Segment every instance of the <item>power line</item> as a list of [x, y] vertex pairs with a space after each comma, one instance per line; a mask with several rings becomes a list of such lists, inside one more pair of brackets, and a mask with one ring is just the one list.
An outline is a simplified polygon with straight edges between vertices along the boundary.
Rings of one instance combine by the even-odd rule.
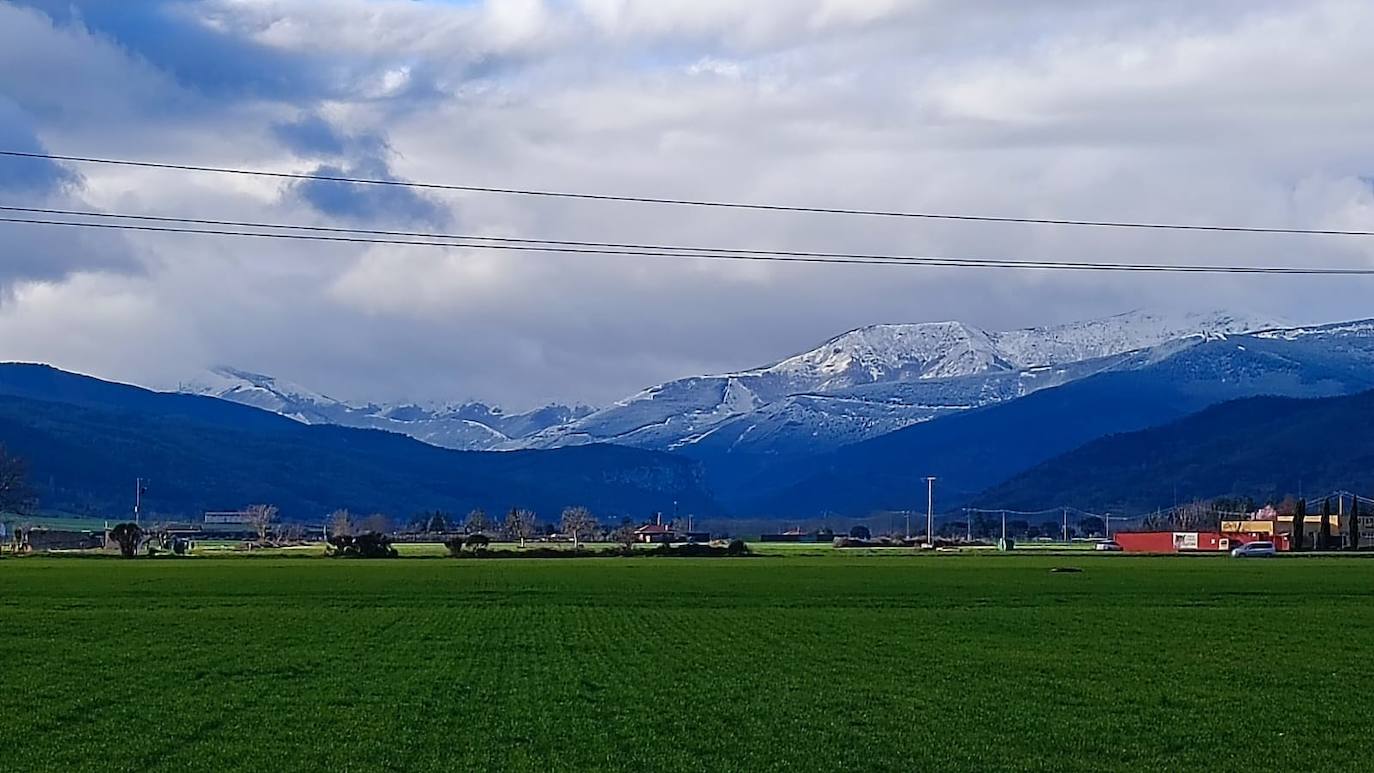
[[250, 176], [305, 181], [315, 181], [434, 190], [612, 202], [620, 202], [761, 211], [996, 223], [1237, 233], [1342, 236], [1374, 236], [1374, 231], [1189, 224], [1173, 223], [1020, 217], [883, 210], [776, 204], [528, 189], [464, 184], [446, 184], [307, 173], [299, 173], [200, 165], [0, 150], [0, 156], [79, 163]]
[[[366, 229], [331, 229], [322, 227], [156, 217], [143, 218], [136, 215], [112, 215], [118, 217], [155, 222], [232, 223], [236, 227], [259, 229], [289, 229], [319, 233], [284, 233], [259, 230], [228, 230], [224, 228], [180, 227], [128, 223], [88, 222], [19, 217], [0, 217], [0, 222], [45, 226], [142, 232], [259, 238], [314, 242], [327, 242], [596, 255], [827, 264], [908, 266], [1175, 273], [1374, 276], [1374, 268], [1207, 265], [1129, 263], [1100, 263], [1004, 258], [969, 258], [934, 256], [915, 256], [725, 250], [684, 247], [628, 246], [624, 248], [569, 246], [586, 243], [533, 240], [525, 243], [471, 243], [460, 240], [484, 238], [418, 234], [421, 238], [390, 238], [381, 235], [406, 232], [370, 231]], [[105, 213], [89, 213], [93, 217], [112, 216]], [[28, 211], [24, 208], [9, 207], [9, 211]]]
[[[871, 262], [951, 262], [1018, 266], [1024, 262], [1030, 267], [1062, 267], [1075, 269], [1142, 270], [1187, 269], [1213, 271], [1246, 268], [1222, 266], [1183, 266], [1164, 264], [1123, 264], [1036, 260], [958, 258], [860, 253], [770, 250], [612, 242], [541, 239], [353, 228], [130, 214], [93, 211], [0, 205], [2, 211], [183, 224], [225, 226], [239, 228], [280, 230], [390, 237], [403, 237], [427, 240], [490, 242], [565, 247], [615, 248], [609, 254], [637, 254], [644, 252], [654, 255], [661, 252], [718, 253], [780, 257], [830, 258]], [[203, 233], [217, 235], [253, 235], [234, 232], [228, 234], [215, 230], [167, 229], [172, 232]], [[16, 219], [9, 221], [51, 225], [62, 224], [44, 220]], [[376, 240], [380, 243], [423, 244], [415, 241], [396, 242]], [[480, 247], [484, 245], [457, 244], [442, 246]], [[602, 250], [576, 250], [601, 255]], [[635, 250], [630, 253], [619, 250]]]

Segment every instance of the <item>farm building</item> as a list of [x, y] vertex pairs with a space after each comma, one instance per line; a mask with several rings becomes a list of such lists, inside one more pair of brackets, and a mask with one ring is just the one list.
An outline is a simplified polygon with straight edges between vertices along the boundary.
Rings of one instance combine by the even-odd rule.
[[1184, 532], [1156, 531], [1152, 532], [1122, 532], [1114, 535], [1114, 540], [1127, 552], [1162, 553], [1205, 552], [1224, 552], [1243, 544], [1258, 541], [1272, 541], [1279, 550], [1288, 550], [1287, 536], [1253, 532]]
[[639, 542], [646, 543], [661, 543], [672, 542], [676, 540], [678, 535], [670, 528], [659, 523], [653, 523], [642, 526], [635, 530], [635, 534]]
[[15, 529], [15, 540], [17, 549], [22, 552], [35, 552], [53, 550], [80, 550], [99, 549], [105, 546], [104, 532], [87, 530], [78, 531], [72, 530], [48, 529], [39, 526], [27, 529]]

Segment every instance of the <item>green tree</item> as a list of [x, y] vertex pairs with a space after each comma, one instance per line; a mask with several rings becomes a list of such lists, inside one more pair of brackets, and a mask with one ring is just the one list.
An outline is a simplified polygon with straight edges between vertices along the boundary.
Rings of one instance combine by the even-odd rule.
[[31, 493], [26, 483], [27, 470], [25, 462], [19, 457], [9, 453], [4, 446], [0, 444], [0, 512], [24, 513], [31, 501]]
[[108, 536], [118, 544], [121, 555], [125, 558], [135, 558], [145, 533], [139, 525], [129, 522], [117, 524], [110, 531]]
[[1323, 551], [1329, 549], [1332, 535], [1331, 528], [1331, 500], [1329, 497], [1323, 501], [1323, 507], [1320, 521], [1318, 545], [1318, 549]]
[[1347, 528], [1348, 548], [1351, 550], [1357, 550], [1359, 546], [1360, 534], [1359, 517], [1360, 519], [1358, 496], [1352, 496], [1351, 508]]
[[1298, 500], [1294, 506], [1294, 512], [1292, 520], [1292, 528], [1290, 540], [1290, 550], [1295, 551], [1302, 551], [1305, 547], [1305, 526], [1306, 504], [1304, 500]]

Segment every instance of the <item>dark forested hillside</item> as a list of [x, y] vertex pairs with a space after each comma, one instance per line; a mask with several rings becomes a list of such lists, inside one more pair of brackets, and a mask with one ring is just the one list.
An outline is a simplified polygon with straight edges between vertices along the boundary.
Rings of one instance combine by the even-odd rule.
[[429, 508], [462, 513], [479, 506], [494, 512], [513, 506], [534, 508], [551, 521], [562, 506], [582, 503], [605, 517], [670, 510], [676, 499], [683, 512], [716, 513], [716, 506], [701, 485], [696, 467], [690, 461], [667, 454], [603, 445], [552, 450], [494, 453], [449, 451], [386, 432], [327, 426], [309, 426], [263, 411], [210, 398], [158, 393], [32, 365], [0, 365], [0, 443], [27, 459], [41, 507], [117, 518], [130, 510], [135, 477], [151, 479], [146, 509], [170, 515], [193, 515], [207, 509], [230, 509], [257, 502], [277, 504], [286, 518], [314, 521], [337, 507], [402, 516]]
[[[924, 509], [923, 475], [937, 475], [937, 507], [961, 507], [977, 494], [1032, 467], [1106, 435], [1155, 427], [1227, 400], [1265, 394], [1310, 397], [1350, 394], [1374, 387], [1374, 357], [1344, 341], [1339, 346], [1239, 336], [1192, 345], [1147, 350], [1105, 372], [1012, 401], [916, 425], [809, 460], [795, 462], [769, 480], [761, 480], [752, 496], [731, 506], [738, 512], [754, 514], [817, 514], [829, 512], [858, 516], [878, 509]], [[1035, 506], [1056, 506], [1061, 499], [1048, 490]], [[1356, 342], [1367, 348], [1366, 338]]]
[[1223, 496], [1251, 496], [1260, 502], [1298, 493], [1347, 489], [1374, 490], [1374, 391], [1355, 395], [1320, 399], [1252, 398], [1218, 405], [1165, 426], [1103, 438], [1037, 466], [989, 490], [975, 500], [982, 506], [1020, 508], [1060, 504], [1134, 514], [1172, 505], [1175, 501]]

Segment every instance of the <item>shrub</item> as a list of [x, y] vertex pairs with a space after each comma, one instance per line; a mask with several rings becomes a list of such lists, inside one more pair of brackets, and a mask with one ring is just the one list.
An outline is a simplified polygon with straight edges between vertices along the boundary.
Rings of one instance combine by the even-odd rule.
[[387, 535], [377, 532], [369, 532], [359, 535], [336, 535], [328, 540], [326, 554], [332, 557], [359, 558], [369, 559], [376, 558], [395, 558], [399, 555]]
[[472, 534], [470, 535], [456, 535], [446, 540], [444, 544], [452, 557], [463, 557], [465, 548], [470, 548], [473, 553], [485, 551], [490, 542], [489, 538], [482, 534]]
[[724, 547], [694, 543], [679, 545], [661, 544], [650, 550], [640, 551], [643, 555], [682, 557], [739, 557], [752, 555], [746, 544], [741, 540], [736, 539]]
[[118, 544], [121, 555], [125, 558], [135, 558], [144, 536], [142, 528], [136, 523], [126, 522], [117, 525], [110, 530], [109, 537]]
[[459, 557], [466, 543], [465, 538], [461, 535], [457, 535], [449, 538], [443, 543], [448, 550], [450, 555], [454, 557]]

